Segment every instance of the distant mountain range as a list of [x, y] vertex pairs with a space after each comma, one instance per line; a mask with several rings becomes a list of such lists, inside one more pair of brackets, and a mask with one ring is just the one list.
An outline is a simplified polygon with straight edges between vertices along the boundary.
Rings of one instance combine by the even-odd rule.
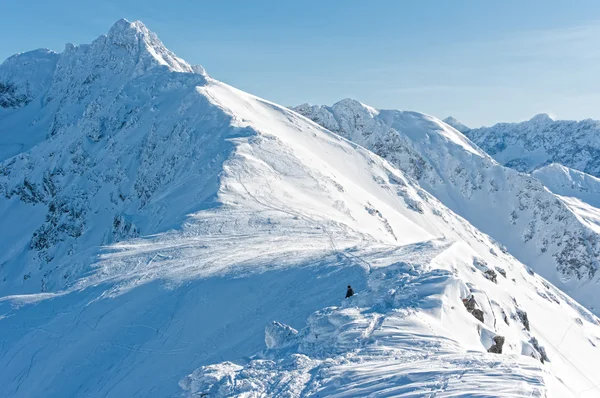
[[[459, 131], [433, 117], [415, 112], [378, 110], [350, 99], [328, 106], [303, 105], [292, 110], [241, 91], [210, 77], [205, 70], [176, 57], [143, 23], [118, 20], [108, 33], [83, 46], [68, 44], [62, 53], [40, 50], [14, 55], [0, 66], [0, 384], [3, 397], [148, 396], [233, 397], [388, 396], [597, 396], [600, 332], [597, 261], [600, 244], [593, 217], [597, 180], [559, 166], [539, 170], [532, 176], [503, 166]], [[355, 295], [344, 300], [347, 285], [354, 287]], [[583, 210], [571, 197], [589, 205]]]
[[580, 121], [554, 120], [547, 114], [540, 114], [535, 116], [529, 121], [517, 123], [500, 123], [490, 127], [470, 129], [454, 119], [449, 119], [448, 123], [463, 133], [476, 144], [492, 156], [499, 163], [517, 170], [530, 173], [539, 168], [553, 163], [557, 163], [573, 169], [581, 171], [596, 177], [600, 177], [600, 121], [589, 119]]

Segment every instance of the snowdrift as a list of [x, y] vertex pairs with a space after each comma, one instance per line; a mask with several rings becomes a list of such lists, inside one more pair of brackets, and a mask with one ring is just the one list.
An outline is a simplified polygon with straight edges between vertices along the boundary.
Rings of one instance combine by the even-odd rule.
[[[58, 57], [49, 85], [23, 103], [0, 109], [0, 129], [11, 146], [0, 165], [2, 253], [0, 271], [0, 385], [5, 396], [180, 396], [295, 396], [378, 395], [597, 396], [600, 332], [598, 319], [521, 263], [383, 158], [290, 110], [221, 83], [172, 54], [142, 23], [122, 20], [90, 45], [69, 46]], [[450, 131], [445, 138], [464, 149], [470, 148], [467, 139]], [[342, 299], [348, 283], [358, 292], [349, 300]], [[18, 91], [20, 79], [6, 80]], [[485, 157], [476, 147], [471, 156]]]

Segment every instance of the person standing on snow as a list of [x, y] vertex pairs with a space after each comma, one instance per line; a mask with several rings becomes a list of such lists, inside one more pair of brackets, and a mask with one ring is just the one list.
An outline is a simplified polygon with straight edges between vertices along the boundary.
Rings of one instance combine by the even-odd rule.
[[349, 285], [348, 284], [346, 296], [345, 298], [348, 298], [354, 295], [354, 292], [351, 286]]

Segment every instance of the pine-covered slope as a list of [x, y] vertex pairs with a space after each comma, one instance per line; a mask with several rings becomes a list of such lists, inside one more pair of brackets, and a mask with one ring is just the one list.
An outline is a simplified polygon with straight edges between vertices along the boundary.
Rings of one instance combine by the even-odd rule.
[[[4, 397], [125, 396], [286, 396], [290, 397], [411, 393], [416, 396], [470, 392], [482, 395], [596, 397], [595, 373], [599, 365], [600, 326], [597, 318], [526, 267], [383, 158], [285, 108], [220, 83], [173, 55], [140, 22], [121, 21], [90, 45], [68, 47], [58, 58], [49, 86], [26, 104], [0, 112], [1, 135], [23, 144], [2, 160], [0, 209], [2, 242], [0, 301], [0, 383]], [[465, 139], [449, 130], [442, 136], [472, 155], [485, 156]], [[342, 299], [347, 283], [355, 287], [355, 298]]]
[[550, 192], [536, 179], [500, 165], [462, 134], [436, 118], [415, 112], [373, 109], [356, 101], [347, 99], [330, 106], [299, 105], [295, 110], [328, 129], [372, 150], [402, 170], [443, 203], [478, 228], [506, 246], [509, 252], [560, 287], [589, 308], [599, 309], [600, 293], [596, 288], [599, 275], [597, 271], [597, 259], [600, 254], [600, 235], [586, 224], [581, 222], [571, 209]]

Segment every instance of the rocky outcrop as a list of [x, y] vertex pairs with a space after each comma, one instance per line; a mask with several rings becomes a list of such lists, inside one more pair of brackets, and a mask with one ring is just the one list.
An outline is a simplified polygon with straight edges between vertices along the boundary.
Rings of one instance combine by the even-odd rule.
[[549, 361], [549, 357], [547, 355], [545, 348], [539, 344], [538, 340], [534, 337], [532, 337], [530, 341], [530, 342], [539, 355], [539, 360], [543, 363], [544, 363]]
[[520, 309], [517, 309], [516, 311], [516, 315], [527, 331], [530, 331], [530, 325], [527, 312], [524, 311]]
[[505, 337], [501, 336], [498, 335], [493, 338], [494, 343], [488, 350], [488, 352], [498, 354], [502, 354], [502, 348], [504, 344], [505, 340]]
[[483, 323], [484, 321], [484, 314], [482, 310], [477, 308], [477, 303], [474, 297], [474, 296], [471, 295], [470, 297], [462, 300], [464, 305], [468, 312], [472, 314], [476, 319]]

